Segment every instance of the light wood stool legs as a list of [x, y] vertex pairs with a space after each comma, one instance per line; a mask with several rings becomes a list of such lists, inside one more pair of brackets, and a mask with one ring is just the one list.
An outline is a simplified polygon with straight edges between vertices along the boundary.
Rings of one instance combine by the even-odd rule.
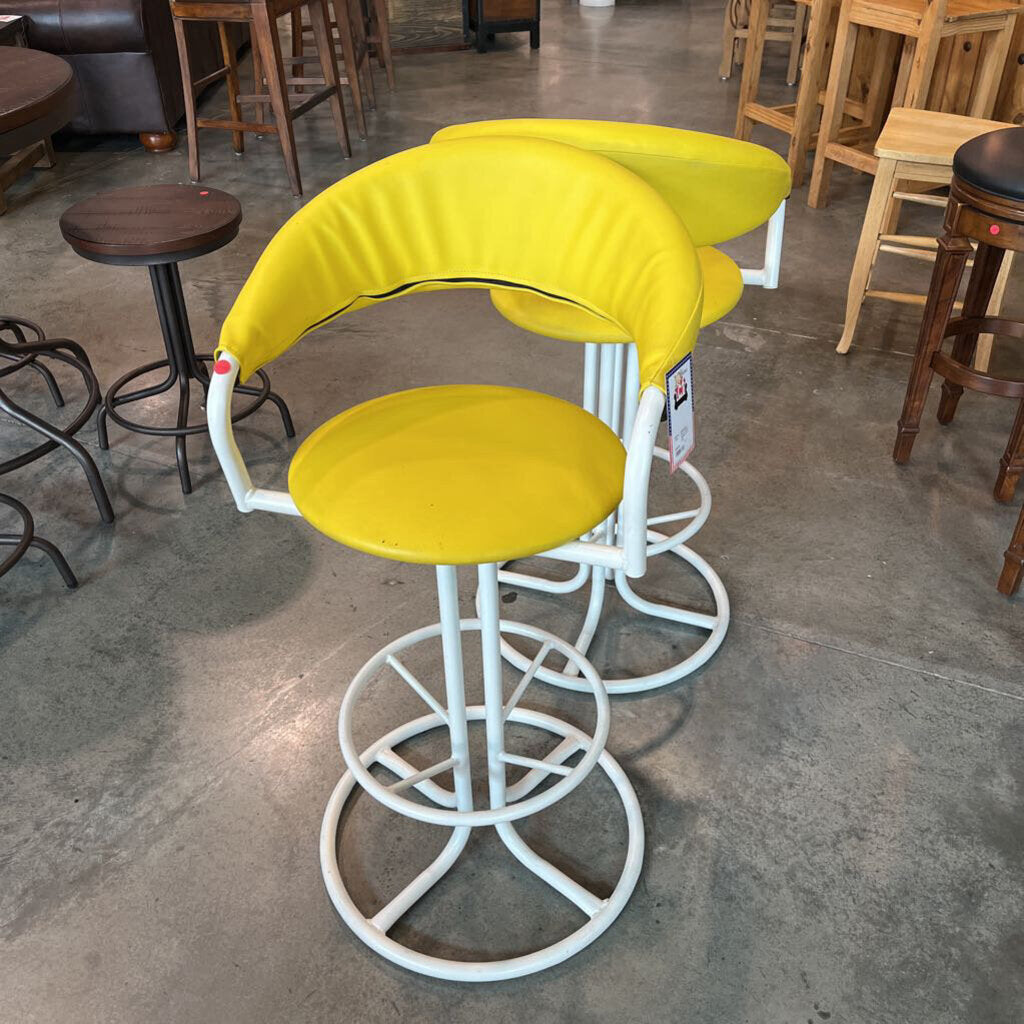
[[838, 137], [843, 117], [859, 26], [849, 21], [849, 3], [844, 3], [841, 8], [825, 102], [820, 124], [808, 200], [810, 206], [816, 208], [822, 206], [827, 196], [833, 161], [827, 158], [828, 144]]
[[878, 239], [881, 234], [895, 182], [896, 161], [886, 160], [879, 162], [862, 229], [849, 284], [843, 333], [835, 351], [846, 354], [851, 346], [865, 295], [878, 252]]

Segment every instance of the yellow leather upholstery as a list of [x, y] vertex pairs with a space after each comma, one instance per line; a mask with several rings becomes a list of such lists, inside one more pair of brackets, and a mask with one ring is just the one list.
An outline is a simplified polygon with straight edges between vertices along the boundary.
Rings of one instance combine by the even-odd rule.
[[[581, 308], [554, 302], [530, 292], [500, 289], [493, 289], [490, 294], [494, 306], [504, 317], [521, 328], [545, 337], [574, 342], [623, 343], [631, 340], [612, 323], [594, 316]], [[701, 327], [717, 321], [733, 309], [741, 296], [743, 284], [740, 269], [730, 257], [713, 247], [707, 246], [697, 250], [703, 272], [705, 295]]]
[[[748, 142], [700, 132], [653, 125], [585, 120], [540, 119], [507, 119], [448, 126], [435, 134], [432, 141], [505, 136], [559, 141], [606, 156], [640, 176], [665, 198], [686, 226], [694, 244], [699, 247], [718, 244], [741, 235], [766, 222], [791, 189], [791, 175], [785, 160], [773, 151]], [[605, 201], [613, 202], [617, 197], [610, 191]]]
[[[638, 344], [642, 384], [664, 388], [664, 373], [693, 348], [700, 322], [702, 287], [699, 260], [683, 225], [662, 197], [634, 174], [595, 153], [543, 139], [476, 138], [429, 145], [399, 153], [353, 173], [312, 200], [279, 230], [260, 258], [223, 325], [219, 346], [239, 359], [243, 379], [297, 342], [303, 335], [342, 314], [411, 291], [459, 287], [512, 287], [543, 293], [609, 319]], [[487, 205], [467, 202], [467, 182], [487, 182]]]
[[301, 514], [323, 533], [353, 548], [390, 559], [433, 564], [461, 564], [502, 561], [543, 551], [578, 537], [606, 518], [621, 500], [625, 455], [621, 442], [606, 425], [577, 406], [554, 397], [520, 389], [485, 386], [451, 386], [404, 391], [366, 402], [326, 422], [301, 445], [289, 469], [289, 489]]

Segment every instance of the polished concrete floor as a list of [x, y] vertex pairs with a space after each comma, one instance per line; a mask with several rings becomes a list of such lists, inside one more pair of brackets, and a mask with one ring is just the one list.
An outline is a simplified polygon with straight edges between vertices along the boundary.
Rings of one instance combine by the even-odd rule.
[[[799, 189], [791, 201], [782, 285], [776, 293], [750, 289], [735, 312], [703, 335], [696, 359], [699, 440], [694, 457], [714, 489], [713, 515], [693, 545], [722, 572], [735, 619], [719, 655], [690, 679], [650, 696], [616, 701], [609, 748], [629, 772], [644, 811], [648, 848], [640, 884], [613, 929], [570, 962], [524, 981], [469, 987], [431, 981], [392, 966], [362, 946], [335, 915], [320, 878], [316, 849], [322, 810], [341, 769], [335, 715], [349, 678], [381, 644], [436, 617], [431, 571], [349, 552], [291, 518], [236, 514], [204, 440], [190, 442], [196, 493], [180, 494], [171, 445], [112, 429], [113, 450], [101, 454], [85, 430], [116, 504], [117, 524], [101, 526], [79, 469], [60, 453], [1, 482], [35, 509], [39, 531], [62, 545], [83, 583], [74, 594], [35, 556], [0, 581], [0, 1021], [19, 1024], [494, 1021], [750, 1024], [1011, 1024], [1024, 1018], [1024, 598], [1003, 599], [994, 584], [1018, 510], [992, 503], [990, 489], [1013, 414], [1012, 403], [970, 395], [953, 427], [926, 420], [910, 466], [896, 468], [889, 455], [915, 334], [915, 311], [869, 303], [851, 355], [834, 355], [867, 181], [837, 172], [831, 207], [810, 212]], [[609, 117], [731, 132], [738, 82], [717, 80], [720, 3], [665, 1], [590, 13], [570, 3], [545, 4], [543, 49], [531, 54], [524, 37], [501, 38], [497, 52], [408, 57], [348, 163], [339, 158], [323, 108], [298, 124], [307, 197], [363, 164], [423, 141], [444, 122], [520, 114]], [[275, 384], [291, 404], [300, 437], [335, 412], [378, 393], [438, 382], [512, 382], [575, 396], [579, 350], [524, 336], [497, 318], [482, 292], [406, 298], [353, 316], [305, 341], [272, 366]], [[0, 226], [0, 306], [84, 343], [104, 383], [161, 351], [147, 274], [83, 262], [61, 242], [56, 219], [70, 202], [119, 185], [186, 180], [186, 152], [152, 157], [120, 139], [68, 150], [57, 173], [40, 172], [17, 187]], [[562, 936], [580, 920], [482, 834], [458, 868], [398, 927], [398, 935], [430, 953], [512, 955]], [[239, 196], [246, 218], [233, 245], [182, 267], [197, 346], [209, 350], [237, 290], [272, 232], [295, 210], [274, 138], [250, 139], [244, 159], [231, 154], [229, 135], [204, 133], [204, 181]], [[621, 865], [624, 818], [597, 777], [524, 829], [548, 856], [605, 893]], [[359, 800], [346, 826], [341, 852], [362, 907], [379, 907], [444, 842], [444, 831], [403, 821]], [[653, 670], [697, 644], [691, 631], [647, 625], [611, 599], [594, 657], [599, 669]], [[281, 486], [291, 450], [274, 413], [263, 411], [237, 432], [260, 480]], [[358, 723], [363, 738], [397, 724], [413, 707], [395, 687], [377, 686]], [[519, 594], [505, 611], [569, 632], [582, 606]], [[708, 597], [681, 565], [654, 565], [644, 592], [706, 604]], [[593, 716], [587, 700], [536, 685], [529, 700], [587, 727]], [[39, 380], [22, 374], [5, 388], [36, 411], [55, 416]], [[655, 509], [678, 508], [681, 482], [656, 472]], [[0, 458], [27, 442], [23, 433], [2, 421]], [[884, 272], [923, 287], [926, 269], [883, 264]], [[465, 201], [487, 209], [487, 182], [466, 182]], [[730, 248], [751, 263], [761, 242], [749, 238]]]

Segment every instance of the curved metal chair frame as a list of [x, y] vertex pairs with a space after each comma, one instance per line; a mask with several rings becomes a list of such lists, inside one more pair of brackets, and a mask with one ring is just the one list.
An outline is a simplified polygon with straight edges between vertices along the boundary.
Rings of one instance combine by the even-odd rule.
[[22, 518], [22, 530], [17, 533], [0, 533], [0, 547], [11, 547], [15, 549], [0, 562], [0, 577], [2, 577], [19, 562], [31, 547], [37, 548], [46, 554], [54, 564], [69, 589], [75, 589], [79, 582], [59, 549], [48, 540], [35, 536], [33, 519], [27, 507], [19, 501], [6, 494], [0, 494], [0, 504], [9, 507]]
[[[28, 319], [0, 314], [0, 355], [9, 365], [0, 366], [0, 380], [26, 367], [32, 368], [44, 378], [55, 403], [59, 406], [64, 405], [64, 399], [52, 374], [46, 366], [38, 362], [39, 357], [44, 356], [55, 359], [78, 370], [87, 388], [87, 399], [81, 410], [67, 426], [60, 430], [16, 403], [0, 388], [0, 410], [18, 422], [43, 435], [47, 440], [26, 452], [0, 463], [0, 475], [28, 465], [60, 446], [69, 451], [79, 463], [87, 478], [102, 521], [112, 523], [115, 515], [93, 458], [74, 436], [89, 419], [100, 403], [99, 386], [85, 350], [77, 343], [68, 339], [47, 339], [41, 327]], [[16, 338], [15, 343], [4, 341], [2, 335], [6, 329]], [[26, 330], [35, 335], [36, 341], [27, 341]]]

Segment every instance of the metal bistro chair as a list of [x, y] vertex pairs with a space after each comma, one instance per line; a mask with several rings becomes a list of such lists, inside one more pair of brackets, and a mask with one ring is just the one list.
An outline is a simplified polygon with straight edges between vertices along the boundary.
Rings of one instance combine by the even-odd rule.
[[[552, 139], [606, 155], [646, 181], [663, 196], [685, 224], [698, 252], [704, 279], [703, 327], [726, 316], [739, 301], [744, 283], [777, 288], [786, 202], [791, 180], [787, 162], [770, 150], [750, 143], [699, 132], [631, 123], [542, 119], [518, 119], [471, 123], [442, 129], [434, 140], [501, 135]], [[553, 302], [531, 292], [492, 290], [494, 306], [506, 319], [535, 334], [584, 344], [583, 403], [626, 441], [635, 424], [638, 371], [637, 354], [627, 332], [580, 309]], [[716, 605], [712, 615], [645, 599], [635, 592], [626, 574], [614, 573], [615, 587], [625, 603], [643, 614], [708, 631], [698, 650], [663, 670], [644, 675], [604, 680], [610, 695], [651, 690], [681, 679], [707, 662], [724, 640], [730, 616], [727, 592], [716, 571], [688, 545], [710, 515], [711, 494], [703, 475], [688, 461], [681, 467], [699, 491], [698, 508], [654, 517], [648, 522], [648, 558], [670, 551], [698, 571], [709, 586]], [[572, 579], [558, 580], [502, 569], [499, 581], [553, 594], [569, 594], [591, 583], [589, 606], [575, 646], [586, 654], [598, 630], [609, 574], [598, 561], [583, 562]], [[768, 221], [765, 268], [744, 271], [714, 246], [755, 229]], [[562, 671], [546, 667], [537, 672], [542, 681], [572, 689], [586, 688], [571, 664]], [[613, 514], [588, 541], [622, 545], [617, 519]], [[530, 660], [505, 641], [502, 654], [513, 664], [525, 668]], [[686, 524], [674, 533], [664, 534], [658, 527], [675, 521]], [[668, 450], [656, 446], [654, 456], [668, 462]]]
[[[389, 157], [351, 175], [312, 201], [283, 226], [262, 256], [225, 322], [208, 405], [211, 436], [238, 508], [300, 515], [334, 540], [381, 557], [436, 566], [441, 621], [392, 641], [365, 664], [344, 694], [338, 734], [347, 771], [333, 792], [323, 820], [320, 849], [323, 876], [335, 907], [361, 940], [398, 965], [435, 977], [483, 982], [529, 974], [565, 960], [599, 936], [622, 910], [640, 874], [644, 843], [639, 803], [622, 770], [604, 749], [610, 707], [602, 681], [582, 653], [542, 628], [499, 619], [498, 565], [539, 551], [564, 561], [594, 563], [636, 578], [646, 567], [647, 490], [655, 436], [665, 404], [665, 373], [692, 349], [699, 328], [702, 288], [699, 261], [679, 219], [649, 185], [608, 159], [551, 141], [493, 138], [428, 145]], [[635, 426], [627, 449], [605, 424], [573, 403], [534, 392], [499, 386], [432, 387], [391, 394], [357, 406], [326, 422], [304, 442], [291, 462], [288, 493], [254, 487], [231, 435], [230, 394], [236, 375], [249, 376], [313, 329], [349, 311], [410, 292], [448, 288], [492, 288], [496, 282], [574, 305], [623, 325], [639, 351]], [[428, 955], [388, 937], [388, 931], [454, 864], [477, 826], [493, 826], [513, 857], [579, 908], [585, 921], [574, 933], [538, 951], [497, 961], [456, 961]], [[621, 875], [609, 897], [600, 898], [541, 857], [517, 833], [512, 822], [556, 803], [597, 764], [605, 771], [624, 807], [628, 832]], [[357, 785], [393, 811], [453, 829], [441, 853], [371, 918], [358, 909], [343, 880], [337, 840], [342, 810]], [[528, 686], [551, 651], [576, 664], [597, 704], [593, 734], [519, 704]], [[353, 713], [369, 682], [383, 672], [412, 688], [430, 712], [391, 731], [361, 752], [353, 744]], [[402, 662], [407, 649], [441, 636], [445, 703]], [[450, 739], [450, 756], [420, 769], [393, 748], [415, 736], [444, 727]], [[531, 639], [538, 648], [527, 671], [506, 695], [500, 647], [502, 633]], [[506, 721], [553, 733], [560, 741], [544, 758], [506, 751]], [[480, 633], [484, 703], [467, 704], [461, 635]], [[459, 565], [476, 565], [480, 596], [479, 616], [460, 618], [455, 574]], [[595, 547], [576, 541], [622, 505], [622, 544]], [[465, 180], [489, 180], [493, 205], [485, 222], [464, 197]], [[470, 766], [468, 724], [485, 723], [486, 765]], [[477, 806], [472, 775], [487, 779], [487, 805]], [[375, 763], [396, 777], [389, 785], [369, 772]], [[526, 770], [514, 782], [507, 779], [509, 766]], [[452, 789], [438, 783], [451, 771]], [[424, 801], [402, 795], [412, 787]]]

